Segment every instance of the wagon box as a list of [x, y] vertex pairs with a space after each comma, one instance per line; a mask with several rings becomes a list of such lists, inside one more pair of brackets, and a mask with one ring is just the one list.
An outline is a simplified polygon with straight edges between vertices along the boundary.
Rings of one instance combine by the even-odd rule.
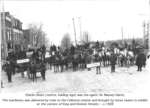
[[27, 70], [28, 68], [28, 67], [30, 60], [28, 59], [20, 59], [16, 60], [17, 65], [16, 63], [16, 66], [17, 72], [23, 72]]
[[94, 63], [87, 64], [87, 68], [91, 68], [100, 66], [100, 63], [98, 62]]
[[27, 63], [31, 60], [27, 59], [19, 59], [18, 61], [17, 59], [17, 64]]
[[26, 56], [29, 57], [31, 57], [33, 53], [33, 51], [29, 51], [31, 52], [26, 52]]
[[87, 69], [90, 70], [92, 68], [96, 68], [97, 73], [95, 74], [101, 74], [100, 65], [100, 63], [98, 62], [93, 63], [87, 64]]

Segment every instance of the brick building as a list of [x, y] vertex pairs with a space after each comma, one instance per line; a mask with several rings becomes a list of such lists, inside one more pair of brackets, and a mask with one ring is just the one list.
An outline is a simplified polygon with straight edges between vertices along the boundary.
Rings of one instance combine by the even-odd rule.
[[12, 51], [16, 51], [15, 52], [22, 50], [20, 49], [23, 49], [22, 42], [23, 42], [23, 38], [22, 23], [21, 21], [13, 16], [8, 12], [2, 12], [1, 14], [2, 30], [1, 28], [2, 32], [1, 45], [1, 57], [4, 58]]

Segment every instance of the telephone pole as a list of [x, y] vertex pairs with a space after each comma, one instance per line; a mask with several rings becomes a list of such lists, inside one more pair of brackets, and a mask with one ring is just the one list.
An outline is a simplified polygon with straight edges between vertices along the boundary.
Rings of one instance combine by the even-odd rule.
[[80, 34], [80, 38], [82, 38], [82, 34], [81, 23], [81, 17], [79, 17], [79, 22]]
[[75, 39], [75, 45], [77, 45], [76, 35], [76, 31], [75, 26], [74, 18], [72, 18], [74, 31]]
[[[150, 28], [148, 28], [148, 49], [150, 53]], [[149, 12], [149, 20], [148, 23], [150, 27], [150, 10]], [[150, 9], [150, 0], [149, 1], [149, 11]]]
[[145, 30], [146, 24], [144, 20], [143, 25], [143, 42], [145, 46], [145, 42], [146, 34], [145, 32], [147, 32]]
[[[2, 49], [2, 40], [1, 42], [2, 38], [2, 24], [1, 17], [2, 13], [1, 15], [1, 8], [0, 11], [0, 46], [1, 44], [0, 48]], [[1, 69], [0, 74], [1, 87], [2, 89], [2, 75], [1, 77], [2, 73], [1, 75], [2, 71], [2, 67], [3, 63], [2, 65], [2, 60], [1, 58], [0, 65], [0, 71]], [[0, 56], [1, 57], [2, 57], [1, 54], [2, 56], [2, 51], [1, 49]], [[0, 91], [1, 93], [1, 88]], [[0, 3], [1, 4], [1, 1]], [[0, 6], [1, 6], [2, 5], [0, 5]]]
[[124, 44], [124, 38], [123, 35], [124, 37], [123, 31], [123, 27], [121, 27], [121, 32], [122, 40], [122, 44]]
[[2, 39], [4, 40], [0, 41], [3, 43], [1, 43], [3, 47], [3, 48], [4, 53], [3, 51], [4, 55], [3, 53], [4, 57], [5, 60], [8, 54], [7, 43], [6, 37], [6, 33], [5, 20], [5, 15], [4, 4], [4, 0], [3, 0], [2, 5], [2, 15], [1, 13], [2, 17], [2, 25], [1, 30], [2, 28]]
[[150, 32], [149, 25], [150, 25], [148, 20], [147, 27], [147, 36], [148, 42], [147, 40], [148, 44], [147, 42], [148, 49], [150, 49], [149, 47], [150, 47], [149, 41], [150, 43], [149, 38], [150, 40], [149, 30]]

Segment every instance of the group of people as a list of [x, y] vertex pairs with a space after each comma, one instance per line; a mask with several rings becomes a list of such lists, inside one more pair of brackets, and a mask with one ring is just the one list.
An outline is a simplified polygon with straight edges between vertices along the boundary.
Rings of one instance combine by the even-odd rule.
[[[63, 71], [69, 69], [70, 65], [74, 72], [75, 71], [81, 69], [85, 69], [87, 64], [95, 62], [99, 62], [100, 64], [100, 66], [111, 66], [111, 72], [115, 72], [115, 67], [117, 64], [121, 66], [132, 65], [136, 64], [138, 68], [138, 71], [142, 71], [142, 67], [146, 65], [146, 55], [142, 52], [135, 54], [133, 52], [126, 49], [120, 50], [119, 48], [115, 48], [97, 47], [91, 47], [88, 45], [83, 45], [73, 46], [73, 45], [68, 49], [61, 49], [61, 47], [57, 47], [54, 45], [51, 46], [49, 50], [49, 54], [50, 56], [49, 58], [45, 58], [46, 52], [46, 48], [44, 45], [38, 49], [32, 49], [33, 53], [31, 57], [30, 56], [30, 61], [31, 61], [28, 67], [33, 75], [33, 77], [36, 77], [36, 64], [43, 64], [38, 67], [42, 68], [41, 71], [42, 69], [41, 75], [44, 80], [45, 78], [46, 64], [48, 64], [51, 70], [52, 65], [54, 68], [54, 72]], [[6, 71], [8, 78], [8, 82], [12, 82], [12, 74], [15, 74], [15, 68], [17, 67], [16, 62], [17, 58], [18, 59], [15, 54], [16, 53], [11, 53], [7, 58], [5, 65], [3, 65], [3, 69]], [[24, 53], [19, 53], [23, 58], [27, 56], [25, 54], [26, 52], [25, 50]]]

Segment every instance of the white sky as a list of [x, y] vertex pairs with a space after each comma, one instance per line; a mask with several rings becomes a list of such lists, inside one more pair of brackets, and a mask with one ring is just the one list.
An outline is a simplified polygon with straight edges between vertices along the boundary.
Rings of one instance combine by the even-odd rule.
[[59, 44], [62, 38], [62, 37], [65, 33], [69, 33], [71, 36], [72, 41], [74, 41], [74, 32], [72, 19], [74, 16], [75, 20], [77, 34], [77, 38], [78, 42], [80, 40], [79, 17], [81, 18], [81, 27], [82, 31], [88, 31], [93, 41], [94, 40], [108, 40], [121, 39], [121, 27], [123, 27], [124, 34], [124, 38], [143, 37], [143, 30], [142, 25], [144, 20], [148, 20], [150, 11], [149, 0], [110, 0], [88, 1], [84, 0], [80, 1], [52, 1], [48, 0], [42, 1], [43, 0], [34, 1], [36, 0], [31, 1], [27, 1], [23, 0], [25, 1], [4, 1], [5, 5], [5, 11], [9, 11], [12, 15], [19, 19], [23, 22], [23, 29], [27, 28], [28, 24], [33, 23], [42, 23], [44, 26], [44, 30], [47, 34], [49, 40], [56, 44]]

